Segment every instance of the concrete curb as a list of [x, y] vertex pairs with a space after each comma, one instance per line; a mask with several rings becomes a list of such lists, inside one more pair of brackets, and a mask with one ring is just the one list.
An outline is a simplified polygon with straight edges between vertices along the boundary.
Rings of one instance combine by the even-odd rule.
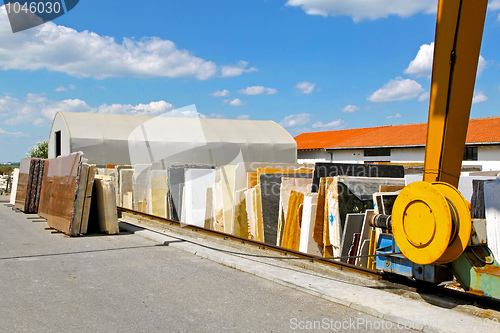
[[[276, 283], [353, 309], [391, 323], [393, 329], [413, 328], [418, 331], [429, 332], [464, 332], [469, 333], [473, 330], [480, 329], [478, 324], [482, 319], [451, 309], [408, 298], [381, 290], [347, 282], [337, 281], [316, 275], [307, 274], [306, 270], [295, 267], [291, 270], [282, 262], [273, 259], [251, 258], [226, 253], [193, 244], [193, 242], [202, 243], [206, 240], [197, 239], [184, 235], [177, 235], [173, 238], [153, 228], [145, 230], [143, 225], [128, 221], [120, 224], [121, 228], [159, 243], [175, 241], [179, 238], [184, 239], [190, 242], [173, 242], [168, 245], [229, 267], [258, 276]], [[492, 323], [497, 325], [488, 327], [489, 331], [500, 331], [500, 324]], [[175, 234], [169, 230], [169, 234]], [[222, 249], [222, 245], [216, 244]], [[486, 331], [485, 327], [480, 331]], [[137, 227], [143, 229], [138, 231]]]

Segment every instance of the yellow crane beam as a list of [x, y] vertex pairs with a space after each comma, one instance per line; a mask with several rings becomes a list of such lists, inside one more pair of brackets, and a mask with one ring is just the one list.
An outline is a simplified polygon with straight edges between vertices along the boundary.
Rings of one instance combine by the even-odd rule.
[[463, 156], [479, 58], [484, 24], [488, 0], [440, 0], [438, 6], [434, 56], [430, 97], [427, 138], [424, 167], [424, 181], [429, 182], [443, 181], [457, 188], [459, 180]]
[[479, 58], [482, 37], [488, 0], [439, 0], [438, 7], [435, 43], [424, 168], [423, 182], [412, 183], [404, 188], [398, 196], [393, 207], [392, 218], [393, 235], [397, 245], [408, 259], [418, 264], [449, 263], [459, 258], [467, 246], [471, 232], [470, 206], [457, 189], [459, 181]]

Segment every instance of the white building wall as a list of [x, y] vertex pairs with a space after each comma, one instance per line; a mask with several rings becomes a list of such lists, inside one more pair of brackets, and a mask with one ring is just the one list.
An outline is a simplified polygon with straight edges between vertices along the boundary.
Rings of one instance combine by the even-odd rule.
[[298, 163], [306, 163], [325, 162], [330, 162], [331, 160], [331, 154], [323, 150], [312, 150], [310, 151], [298, 151], [297, 156]]
[[52, 127], [49, 138], [48, 158], [55, 158], [56, 152], [56, 146], [55, 133], [59, 131], [61, 132], [61, 156], [69, 155], [71, 152], [71, 143], [69, 133], [65, 123], [62, 117], [55, 117], [53, 122]]
[[398, 163], [423, 163], [425, 154], [425, 147], [419, 147], [417, 148], [397, 148], [391, 149], [391, 162]]
[[363, 150], [331, 150], [327, 152], [317, 150], [319, 151], [298, 151], [298, 163], [304, 163], [327, 162], [332, 162], [355, 163], [364, 163]]
[[[364, 149], [349, 150], [313, 151], [298, 151], [298, 163], [331, 162], [355, 163], [374, 162], [379, 162], [383, 161], [395, 163], [423, 163], [425, 155], [425, 147], [417, 147], [413, 148], [391, 148], [391, 156], [386, 156], [364, 157]], [[463, 161], [463, 166], [481, 166], [483, 171], [491, 171], [500, 170], [500, 145], [496, 146], [482, 146], [478, 147], [478, 161]]]
[[364, 163], [364, 150], [333, 150], [333, 160], [334, 162], [355, 163]]
[[500, 170], [500, 146], [496, 145], [497, 146], [482, 146], [478, 148], [478, 161], [480, 161], [483, 166], [483, 171], [487, 171]]

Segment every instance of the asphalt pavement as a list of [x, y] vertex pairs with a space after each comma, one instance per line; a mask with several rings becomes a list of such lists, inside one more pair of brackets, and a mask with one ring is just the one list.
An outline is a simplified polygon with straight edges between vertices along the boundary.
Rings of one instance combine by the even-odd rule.
[[79, 237], [69, 237], [46, 230], [48, 225], [35, 215], [16, 212], [8, 206], [6, 196], [0, 204], [0, 332], [282, 332], [345, 331], [367, 332], [376, 331], [412, 331], [394, 321], [384, 319], [301, 290], [293, 285], [285, 285], [204, 257], [201, 250], [198, 256], [177, 246], [185, 245], [181, 239], [159, 240], [128, 228], [122, 229], [119, 235], [92, 234]]

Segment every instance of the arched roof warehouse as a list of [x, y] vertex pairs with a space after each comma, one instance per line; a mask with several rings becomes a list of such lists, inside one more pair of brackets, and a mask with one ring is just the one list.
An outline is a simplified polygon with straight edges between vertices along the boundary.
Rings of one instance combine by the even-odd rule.
[[100, 165], [114, 164], [119, 165], [147, 164], [160, 161], [168, 163], [200, 163], [222, 165], [243, 162], [275, 162], [296, 163], [297, 145], [293, 137], [277, 123], [270, 121], [236, 120], [222, 119], [158, 117], [88, 113], [58, 112], [54, 117], [49, 140], [49, 158], [81, 151], [89, 163]]

